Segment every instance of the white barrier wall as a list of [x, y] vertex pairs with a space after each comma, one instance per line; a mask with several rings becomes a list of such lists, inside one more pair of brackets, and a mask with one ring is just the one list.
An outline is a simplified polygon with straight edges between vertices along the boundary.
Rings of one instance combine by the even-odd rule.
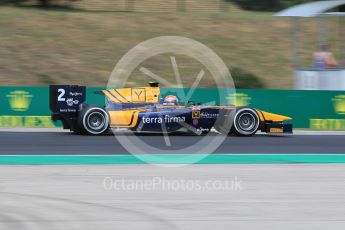
[[296, 69], [294, 74], [295, 80], [295, 89], [302, 90], [345, 90], [345, 68], [320, 69], [308, 68], [310, 69]]

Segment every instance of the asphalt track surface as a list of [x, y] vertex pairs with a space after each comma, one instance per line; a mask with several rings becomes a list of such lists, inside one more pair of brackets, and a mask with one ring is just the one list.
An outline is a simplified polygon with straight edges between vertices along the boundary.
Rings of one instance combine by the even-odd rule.
[[[66, 132], [0, 132], [0, 155], [32, 154], [47, 155], [75, 155], [79, 154], [88, 155], [129, 154], [127, 150], [121, 145], [113, 135], [99, 136], [81, 136]], [[345, 153], [345, 135], [300, 135], [280, 136], [256, 135], [252, 137], [240, 137], [228, 136], [214, 153], [310, 153], [321, 153], [325, 154], [330, 153]], [[173, 150], [181, 148], [189, 146], [201, 140], [202, 137], [187, 135], [173, 135], [169, 136], [172, 147], [167, 147], [162, 135], [143, 134], [136, 137], [157, 148]], [[207, 147], [207, 141], [200, 144]]]

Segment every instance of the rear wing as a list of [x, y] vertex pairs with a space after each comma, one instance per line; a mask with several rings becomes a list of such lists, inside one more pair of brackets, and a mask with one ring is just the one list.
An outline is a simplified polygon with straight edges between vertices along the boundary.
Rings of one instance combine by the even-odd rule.
[[54, 121], [62, 120], [61, 121], [63, 125], [64, 129], [70, 129], [76, 131], [78, 130], [77, 118], [80, 105], [86, 100], [86, 86], [70, 85], [50, 85], [49, 90], [49, 105], [52, 113], [50, 118]]
[[64, 114], [75, 113], [78, 111], [80, 104], [82, 104], [86, 99], [86, 87], [84, 86], [72, 85], [50, 85], [49, 90], [50, 100], [49, 98], [50, 104], [50, 109], [53, 114]]

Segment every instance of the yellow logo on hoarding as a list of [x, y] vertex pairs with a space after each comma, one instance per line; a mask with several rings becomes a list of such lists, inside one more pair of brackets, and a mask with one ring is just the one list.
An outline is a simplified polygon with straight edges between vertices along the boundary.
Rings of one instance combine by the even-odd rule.
[[11, 109], [15, 111], [25, 111], [29, 109], [33, 95], [32, 95], [28, 92], [20, 90], [16, 90], [9, 93], [7, 96]]
[[245, 106], [250, 104], [251, 98], [249, 95], [242, 93], [235, 93], [233, 94], [229, 94], [229, 96], [227, 98], [228, 102], [236, 106]]
[[49, 116], [0, 116], [0, 126], [5, 127], [52, 127], [56, 127]]
[[335, 111], [338, 114], [345, 114], [345, 95], [338, 95], [336, 96], [332, 99]]
[[313, 129], [320, 129], [337, 130], [344, 130], [345, 128], [345, 119], [310, 119], [310, 128]]

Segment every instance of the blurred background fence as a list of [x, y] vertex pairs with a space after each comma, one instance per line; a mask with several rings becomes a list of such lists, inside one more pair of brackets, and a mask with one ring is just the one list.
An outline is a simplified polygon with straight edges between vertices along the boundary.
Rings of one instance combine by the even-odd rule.
[[38, 5], [47, 7], [52, 6], [56, 6], [68, 8], [74, 8], [87, 10], [110, 11], [144, 12], [214, 12], [224, 12], [230, 11], [234, 12], [239, 10], [239, 7], [230, 4], [225, 0], [153, 0], [0, 0], [0, 3], [12, 4], [28, 6], [31, 5]]
[[[210, 0], [206, 1], [190, 0], [167, 0], [163, 1], [157, 0], [131, 0], [109, 1], [87, 0], [82, 0], [73, 4], [77, 7], [94, 10], [107, 10], [122, 11], [145, 12], [190, 12], [194, 11], [201, 12], [214, 12], [231, 11], [235, 11], [239, 9], [234, 6], [230, 6], [223, 0]], [[87, 8], [84, 6], [87, 5]]]
[[[235, 11], [241, 8], [245, 10], [264, 11], [277, 11], [286, 7], [307, 2], [311, 2], [315, 0], [256, 0], [258, 1], [250, 0], [0, 0], [0, 4], [25, 5], [39, 5], [44, 7], [55, 6], [73, 7], [78, 8], [92, 10], [103, 10], [122, 11], [145, 12], [173, 12], [196, 11], [214, 12], [231, 11]], [[229, 3], [235, 3], [233, 4], [227, 4]]]

